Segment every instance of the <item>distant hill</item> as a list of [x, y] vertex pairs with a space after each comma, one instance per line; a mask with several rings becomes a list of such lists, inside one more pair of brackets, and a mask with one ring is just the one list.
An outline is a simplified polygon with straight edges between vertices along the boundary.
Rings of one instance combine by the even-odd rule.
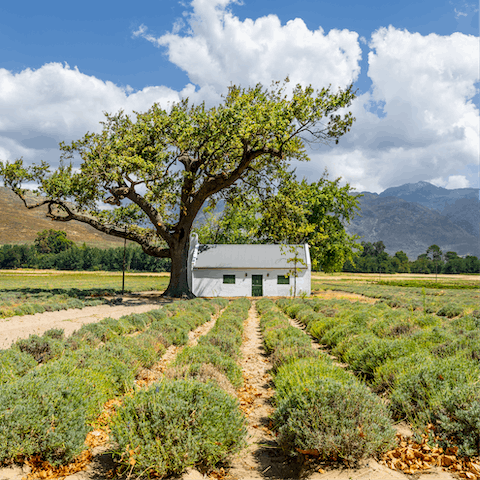
[[85, 243], [90, 246], [96, 246], [102, 248], [115, 247], [123, 245], [123, 240], [102, 233], [87, 225], [75, 221], [67, 222], [56, 222], [46, 217], [47, 207], [41, 207], [29, 210], [24, 206], [22, 201], [9, 189], [0, 186], [0, 245], [7, 244], [32, 244], [36, 236], [37, 232], [47, 229], [63, 230], [67, 232], [67, 237], [79, 245]]
[[480, 210], [479, 189], [471, 188], [447, 189], [433, 185], [427, 182], [421, 181], [414, 184], [407, 184], [397, 187], [388, 188], [383, 192], [379, 194], [379, 197], [397, 197], [407, 201], [417, 203], [431, 209], [436, 210], [446, 216], [454, 223], [458, 225], [473, 235], [479, 236], [480, 214]]
[[444, 251], [454, 251], [461, 255], [473, 255], [480, 256], [480, 237], [479, 233], [480, 213], [479, 189], [454, 189], [450, 190], [434, 186], [426, 181], [390, 188], [379, 194], [367, 192], [362, 192], [364, 196], [360, 201], [361, 207], [361, 216], [356, 217], [347, 228], [348, 233], [355, 233], [363, 237], [362, 240], [370, 242], [383, 241], [389, 254], [402, 250], [413, 260], [426, 251], [429, 245], [436, 244]]
[[378, 195], [381, 197], [397, 197], [407, 201], [417, 203], [431, 209], [437, 210], [441, 212], [450, 205], [455, 203], [458, 199], [466, 199], [479, 200], [479, 189], [472, 188], [446, 189], [423, 181], [412, 184], [406, 184], [396, 187], [389, 188]]

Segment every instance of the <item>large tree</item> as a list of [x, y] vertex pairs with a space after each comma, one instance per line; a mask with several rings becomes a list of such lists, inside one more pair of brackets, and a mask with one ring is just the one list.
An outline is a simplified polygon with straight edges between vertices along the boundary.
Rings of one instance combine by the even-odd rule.
[[[338, 112], [350, 105], [355, 95], [351, 87], [335, 92], [298, 86], [287, 96], [285, 84], [274, 83], [269, 89], [260, 85], [245, 89], [235, 86], [230, 87], [221, 104], [212, 108], [183, 101], [166, 110], [155, 104], [146, 112], [129, 116], [122, 112], [107, 116], [99, 133], [88, 133], [81, 139], [70, 144], [61, 143], [61, 165], [53, 171], [45, 162], [27, 168], [21, 159], [0, 164], [0, 173], [6, 185], [18, 194], [27, 208], [36, 208], [42, 205], [48, 205], [48, 216], [58, 221], [78, 221], [88, 224], [105, 233], [137, 242], [147, 254], [158, 257], [170, 257], [172, 264], [170, 283], [164, 295], [177, 297], [191, 294], [187, 281], [187, 267], [189, 238], [193, 222], [206, 200], [220, 194], [230, 198], [245, 196], [253, 189], [262, 189], [267, 195], [275, 192], [275, 181], [284, 177], [292, 160], [308, 160], [305, 142], [335, 142], [350, 129], [354, 119], [350, 112]], [[30, 196], [21, 186], [27, 182], [38, 184], [37, 197]], [[81, 164], [74, 168], [76, 160]]]

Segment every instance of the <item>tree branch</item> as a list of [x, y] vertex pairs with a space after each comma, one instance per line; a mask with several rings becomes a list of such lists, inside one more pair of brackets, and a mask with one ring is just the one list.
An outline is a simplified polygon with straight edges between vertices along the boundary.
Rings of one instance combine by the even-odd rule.
[[156, 209], [132, 188], [131, 188], [126, 197], [139, 206], [143, 210], [150, 220], [154, 226], [159, 236], [169, 245], [171, 241], [171, 235], [167, 230], [164, 224], [161, 216]]
[[[93, 217], [75, 211], [65, 202], [58, 200], [54, 200], [46, 198], [34, 204], [28, 204], [27, 199], [20, 189], [14, 189], [14, 191], [28, 209], [33, 209], [44, 205], [48, 205], [48, 213], [45, 215], [55, 221], [62, 222], [68, 222], [73, 220], [90, 225], [97, 230], [106, 234], [129, 240], [139, 244], [144, 252], [156, 257], [163, 258], [169, 257], [170, 250], [167, 248], [159, 247], [152, 244], [148, 236], [139, 234], [135, 232], [106, 225], [100, 222]], [[53, 209], [55, 206], [64, 211], [66, 215], [62, 215], [54, 212]]]

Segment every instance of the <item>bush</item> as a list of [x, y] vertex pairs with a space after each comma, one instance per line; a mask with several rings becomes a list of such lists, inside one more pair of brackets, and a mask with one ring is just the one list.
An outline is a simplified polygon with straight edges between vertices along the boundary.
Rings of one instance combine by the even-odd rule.
[[435, 313], [439, 316], [444, 316], [450, 318], [452, 318], [460, 315], [463, 313], [463, 309], [459, 306], [454, 304], [448, 304], [444, 306], [439, 310]]
[[398, 417], [407, 417], [410, 421], [424, 425], [431, 422], [434, 416], [440, 409], [445, 399], [449, 397], [454, 388], [477, 383], [480, 375], [480, 369], [477, 362], [458, 356], [444, 359], [427, 358], [422, 362], [415, 365], [398, 378], [391, 395], [391, 408]]
[[390, 359], [376, 368], [371, 386], [373, 390], [378, 393], [389, 392], [395, 388], [398, 378], [410, 372], [419, 364], [432, 361], [430, 352], [426, 351], [419, 351], [406, 356]]
[[238, 357], [239, 352], [239, 348], [242, 342], [242, 336], [240, 332], [232, 326], [225, 326], [211, 331], [208, 335], [200, 338], [199, 343], [201, 345], [211, 345], [218, 348], [221, 352], [235, 359]]
[[[386, 450], [394, 444], [395, 432], [387, 411], [381, 400], [351, 374], [334, 365], [330, 359], [311, 348], [309, 336], [295, 328], [296, 334], [290, 333], [291, 328], [285, 320], [283, 325], [277, 325], [275, 330], [267, 330], [272, 321], [264, 319], [272, 313], [267, 313], [262, 316], [261, 323], [265, 331], [265, 343], [270, 343], [273, 356], [277, 354], [288, 356], [289, 348], [301, 346], [307, 351], [307, 346], [316, 357], [292, 361], [279, 367], [274, 379], [277, 394], [275, 398], [277, 409], [273, 416], [275, 428], [278, 432], [278, 440], [283, 449], [291, 454], [311, 452], [322, 459], [342, 459], [353, 461]], [[310, 306], [297, 302], [281, 301], [277, 303], [306, 323], [311, 319], [310, 328], [321, 322], [321, 314], [313, 311]], [[340, 329], [350, 329], [361, 331], [361, 325], [365, 326], [368, 318], [363, 311], [356, 314], [354, 324], [343, 324]], [[371, 339], [372, 334], [362, 335], [361, 342], [366, 338]]]
[[84, 441], [90, 428], [88, 424], [93, 418], [92, 413], [99, 413], [101, 406], [109, 397], [108, 392], [102, 388], [107, 378], [98, 372], [84, 371], [82, 375], [69, 375], [64, 372], [56, 372], [50, 368], [57, 362], [52, 362], [38, 371], [32, 371], [19, 380], [8, 385], [0, 390], [0, 462], [10, 462], [19, 457], [29, 457], [36, 454], [53, 465], [69, 463], [85, 449]]
[[150, 325], [150, 330], [155, 331], [155, 330], [162, 334], [166, 345], [185, 345], [188, 341], [188, 333], [190, 330], [189, 325], [171, 318], [166, 318], [168, 319], [155, 321]]
[[127, 337], [121, 337], [115, 342], [126, 348], [138, 361], [142, 367], [149, 368], [157, 362], [166, 349], [163, 343], [163, 338], [159, 335], [156, 336], [150, 332], [145, 332], [138, 335]]
[[174, 363], [174, 366], [188, 366], [188, 369], [192, 372], [196, 372], [201, 368], [202, 364], [211, 364], [222, 373], [225, 374], [234, 387], [239, 387], [243, 384], [243, 379], [240, 367], [236, 364], [235, 360], [211, 345], [198, 345], [194, 347], [186, 347], [177, 357]]
[[41, 337], [35, 334], [31, 335], [26, 339], [20, 339], [13, 345], [21, 351], [30, 355], [34, 358], [37, 363], [44, 363], [54, 358], [58, 358], [63, 352], [65, 345], [63, 341], [56, 338], [54, 331], [52, 337], [48, 332]]
[[272, 354], [270, 358], [272, 365], [273, 371], [277, 371], [280, 367], [286, 364], [291, 365], [289, 364], [297, 360], [307, 358], [318, 358], [318, 352], [312, 349], [310, 344], [294, 344], [290, 346], [284, 346], [275, 350]]
[[318, 378], [308, 383], [307, 389], [295, 388], [278, 402], [278, 407], [274, 414], [273, 419], [279, 434], [278, 441], [282, 448], [291, 454], [305, 450], [315, 450], [320, 459], [342, 459], [353, 461], [388, 450], [394, 445], [395, 433], [387, 411], [381, 400], [356, 380], [342, 382], [329, 378]]
[[350, 366], [355, 372], [366, 376], [366, 378], [371, 380], [374, 376], [375, 370], [389, 359], [398, 358], [414, 352], [415, 344], [401, 340], [396, 340], [384, 339], [375, 337], [371, 338], [366, 335], [365, 338], [366, 342], [353, 344], [347, 350], [342, 357]]
[[170, 381], [166, 380], [152, 386], [149, 390], [140, 392], [133, 397], [127, 398], [113, 420], [112, 429], [113, 436], [118, 445], [117, 453], [121, 462], [135, 474], [164, 477], [173, 474], [179, 474], [187, 468], [196, 465], [211, 469], [218, 463], [242, 448], [246, 434], [243, 415], [239, 411], [237, 401], [224, 392], [211, 382], [206, 384], [192, 380], [188, 381], [180, 380]]
[[279, 398], [284, 398], [292, 393], [294, 390], [299, 389], [303, 390], [310, 387], [310, 385], [315, 383], [320, 378], [328, 378], [344, 382], [352, 380], [352, 374], [341, 368], [334, 365], [330, 359], [318, 353], [315, 358], [305, 358], [280, 367], [274, 377], [276, 393]]
[[339, 322], [332, 318], [324, 317], [310, 323], [307, 330], [315, 339], [321, 340], [326, 332], [335, 326]]
[[32, 369], [37, 365], [36, 361], [30, 354], [23, 352], [16, 348], [10, 348], [9, 350], [0, 350], [0, 386], [13, 381], [22, 376]]
[[458, 387], [453, 389], [450, 394], [445, 400], [440, 410], [436, 416], [437, 433], [443, 440], [446, 445], [453, 443], [459, 446], [459, 454], [469, 456], [476, 456], [480, 455], [480, 391], [477, 383]]
[[279, 348], [288, 347], [295, 345], [304, 345], [311, 346], [311, 339], [302, 331], [287, 324], [282, 328], [271, 328], [269, 324], [264, 332], [264, 342], [265, 348], [268, 353], [273, 352]]

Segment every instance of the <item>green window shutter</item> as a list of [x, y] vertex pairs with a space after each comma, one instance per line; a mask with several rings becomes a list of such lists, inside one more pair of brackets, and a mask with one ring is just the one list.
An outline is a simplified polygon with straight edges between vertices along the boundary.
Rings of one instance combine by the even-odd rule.
[[285, 284], [289, 285], [290, 283], [290, 277], [288, 276], [278, 275], [277, 278], [277, 284]]
[[235, 275], [223, 275], [223, 283], [226, 284], [235, 284]]

